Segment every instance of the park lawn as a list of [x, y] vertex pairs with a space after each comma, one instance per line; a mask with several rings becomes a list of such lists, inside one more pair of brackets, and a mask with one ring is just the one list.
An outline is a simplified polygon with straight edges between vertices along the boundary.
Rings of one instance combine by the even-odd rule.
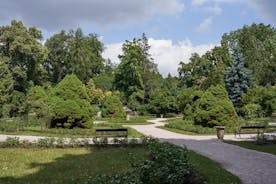
[[[148, 158], [149, 152], [146, 147], [140, 146], [134, 148], [126, 147], [128, 148], [114, 147], [92, 148], [86, 149], [82, 148], [74, 149], [30, 149], [8, 148], [1, 148], [0, 151], [0, 184], [26, 183], [41, 184], [51, 183], [55, 184], [70, 183], [83, 183], [88, 178], [92, 178], [97, 174], [108, 174], [131, 171], [133, 168], [129, 165], [134, 161], [131, 159], [135, 158], [135, 164]], [[236, 183], [240, 183], [240, 179], [225, 170], [217, 163], [205, 157], [190, 151], [189, 150], [188, 155], [190, 164], [192, 164], [195, 170], [210, 184]]]
[[[52, 129], [42, 128], [39, 126], [33, 126], [24, 128], [24, 130], [10, 131], [0, 131], [0, 134], [13, 135], [27, 135], [38, 136], [53, 137], [72, 138], [94, 138], [95, 128], [108, 128], [112, 127], [116, 128], [123, 127], [119, 125], [114, 126], [110, 125], [105, 125], [107, 126], [99, 126], [88, 129], [75, 128], [73, 129], [53, 128]], [[140, 138], [144, 136], [144, 135], [132, 128], [128, 127], [128, 137], [133, 138]]]
[[239, 146], [245, 148], [254, 150], [268, 153], [276, 155], [276, 143], [270, 142], [269, 142], [266, 144], [257, 145], [255, 141], [224, 141], [227, 143]]
[[204, 178], [208, 184], [239, 184], [241, 183], [240, 179], [236, 176], [232, 174], [224, 169], [217, 163], [203, 156], [192, 151], [189, 151], [188, 153], [188, 157], [190, 161], [194, 168], [198, 173], [200, 175]]
[[142, 147], [128, 148], [118, 148], [106, 147], [108, 148], [72, 149], [17, 149], [19, 148], [0, 149], [0, 183], [3, 184], [25, 183], [40, 184], [47, 184], [82, 183], [90, 177], [91, 178], [97, 174], [103, 173], [108, 174], [131, 171], [133, 169], [130, 165], [130, 153], [134, 154], [136, 159], [141, 160], [141, 161], [146, 159], [148, 155], [148, 151]]
[[106, 123], [104, 124], [112, 124], [127, 125], [131, 124], [132, 125], [144, 125], [153, 124], [149, 122], [146, 121], [148, 120], [155, 119], [149, 116], [138, 116], [136, 117], [130, 117], [130, 120], [126, 120], [126, 118], [98, 118], [95, 120], [101, 121], [105, 121]]
[[[193, 132], [191, 132], [179, 129], [167, 127], [168, 126], [159, 126], [156, 128], [158, 128], [169, 131], [176, 133], [178, 133], [186, 135], [199, 135], [197, 133]], [[204, 135], [206, 135], [205, 133]]]

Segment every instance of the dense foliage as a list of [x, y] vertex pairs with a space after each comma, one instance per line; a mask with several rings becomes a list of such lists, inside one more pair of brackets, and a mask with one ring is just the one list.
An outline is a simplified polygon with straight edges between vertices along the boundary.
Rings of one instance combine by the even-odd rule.
[[62, 127], [71, 128], [75, 126], [83, 127], [85, 122], [86, 121], [93, 116], [93, 109], [89, 102], [89, 98], [84, 85], [82, 83], [75, 75], [68, 75], [52, 90], [51, 90], [49, 102], [50, 109], [51, 123], [51, 127], [57, 126]]
[[102, 116], [104, 117], [121, 118], [125, 117], [126, 116], [125, 112], [123, 108], [123, 105], [120, 99], [119, 94], [115, 92], [114, 95], [111, 91], [110, 93], [107, 93], [104, 101], [102, 107]]
[[[193, 53], [189, 60], [180, 62], [178, 78], [169, 74], [165, 78], [158, 73], [157, 65], [151, 55], [149, 41], [145, 34], [140, 38], [125, 41], [122, 47], [122, 54], [118, 56], [121, 62], [117, 65], [109, 59], [103, 59], [102, 55], [104, 47], [97, 34], [84, 34], [80, 28], [67, 31], [63, 30], [47, 39], [42, 45], [42, 32], [35, 27], [27, 27], [20, 21], [13, 20], [10, 25], [0, 27], [0, 118], [7, 117], [27, 117], [31, 116], [50, 123], [51, 127], [61, 126], [71, 128], [75, 126], [84, 127], [86, 121], [90, 121], [101, 110], [104, 117], [126, 117], [122, 106], [142, 114], [160, 114], [171, 115], [180, 112], [184, 114], [185, 119], [204, 126], [227, 125], [235, 125], [237, 116], [229, 97], [234, 104], [239, 115], [247, 119], [252, 119], [264, 116], [270, 116], [275, 110], [275, 75], [276, 71], [275, 48], [276, 28], [262, 24], [254, 24], [223, 34], [221, 41], [221, 46], [217, 46], [203, 54]], [[213, 92], [217, 90], [223, 96]], [[228, 96], [225, 92], [224, 85], [228, 92]]]
[[149, 159], [142, 162], [143, 163], [138, 163], [134, 171], [126, 173], [110, 175], [99, 175], [95, 177], [92, 181], [92, 183], [121, 184], [135, 183], [152, 184], [173, 184], [177, 183], [182, 184], [186, 183], [189, 184], [197, 184], [204, 183], [203, 179], [196, 175], [194, 171], [189, 163], [186, 149], [169, 143], [152, 142], [147, 146], [149, 146], [150, 154]]
[[233, 60], [230, 65], [226, 70], [225, 83], [228, 94], [231, 100], [236, 107], [239, 107], [241, 104], [241, 99], [242, 95], [248, 91], [250, 87], [251, 79], [251, 71], [246, 68], [245, 68], [242, 54], [240, 48], [236, 45], [233, 49], [231, 55], [233, 59]]
[[229, 98], [228, 99], [227, 93], [224, 87], [219, 85], [215, 86], [212, 86], [207, 90], [204, 93], [201, 98], [200, 98], [196, 101], [196, 105], [194, 113], [194, 120], [195, 124], [198, 124], [209, 127], [220, 126], [234, 126], [237, 122], [237, 115], [233, 105]]

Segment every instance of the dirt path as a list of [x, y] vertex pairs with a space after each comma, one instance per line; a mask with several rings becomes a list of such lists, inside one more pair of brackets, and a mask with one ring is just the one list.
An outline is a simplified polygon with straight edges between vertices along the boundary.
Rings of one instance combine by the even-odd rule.
[[[150, 125], [131, 125], [129, 126], [146, 135], [151, 136], [158, 138], [162, 141], [167, 141], [177, 145], [186, 145], [188, 149], [192, 150], [220, 163], [225, 169], [234, 174], [240, 178], [244, 184], [276, 184], [276, 156], [274, 155], [256, 151], [242, 148], [234, 145], [227, 144], [217, 140], [216, 136], [193, 136], [180, 134], [167, 131], [162, 129], [156, 128], [158, 126], [162, 126], [165, 124], [161, 121], [166, 119], [156, 119], [154, 120], [149, 120], [149, 122], [155, 123]], [[226, 135], [224, 139], [235, 140], [237, 139], [232, 135]], [[243, 135], [243, 137], [251, 138], [249, 137], [253, 135]]]

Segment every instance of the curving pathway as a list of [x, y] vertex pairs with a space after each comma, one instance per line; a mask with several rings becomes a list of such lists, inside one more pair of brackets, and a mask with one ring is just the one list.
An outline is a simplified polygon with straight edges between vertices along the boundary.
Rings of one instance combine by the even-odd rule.
[[[188, 149], [192, 150], [213, 160], [214, 160], [222, 165], [222, 167], [239, 177], [244, 184], [276, 184], [276, 156], [271, 154], [256, 151], [243, 148], [237, 146], [224, 143], [220, 141], [214, 136], [194, 136], [186, 135], [175, 133], [161, 129], [155, 127], [162, 126], [166, 123], [161, 122], [167, 119], [160, 119], [148, 120], [150, 122], [155, 123], [150, 125], [127, 125], [146, 135], [151, 136], [158, 138], [162, 141], [167, 141], [177, 145], [186, 145]], [[232, 135], [225, 135], [225, 139], [234, 140], [238, 140]], [[249, 138], [253, 135], [241, 135], [245, 138]]]

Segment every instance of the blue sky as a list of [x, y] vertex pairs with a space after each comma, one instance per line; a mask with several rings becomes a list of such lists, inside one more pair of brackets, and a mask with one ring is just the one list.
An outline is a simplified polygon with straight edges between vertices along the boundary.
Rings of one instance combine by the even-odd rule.
[[117, 56], [121, 51], [121, 46], [124, 41], [139, 37], [145, 32], [152, 47], [151, 52], [155, 61], [159, 66], [159, 70], [164, 76], [170, 73], [177, 76], [177, 69], [179, 61], [189, 62], [190, 53], [196, 52], [202, 54], [216, 45], [219, 45], [222, 34], [240, 28], [244, 25], [249, 25], [262, 22], [266, 24], [276, 25], [276, 1], [272, 0], [130, 0], [77, 0], [79, 1], [71, 0], [1, 0], [0, 5], [0, 25], [8, 25], [12, 19], [22, 20], [28, 26], [35, 26], [42, 30], [45, 40], [62, 29], [67, 30], [73, 28], [81, 27], [86, 34], [91, 33], [97, 33], [100, 37], [106, 48], [104, 55], [105, 58], [109, 58], [114, 62], [119, 63]]

